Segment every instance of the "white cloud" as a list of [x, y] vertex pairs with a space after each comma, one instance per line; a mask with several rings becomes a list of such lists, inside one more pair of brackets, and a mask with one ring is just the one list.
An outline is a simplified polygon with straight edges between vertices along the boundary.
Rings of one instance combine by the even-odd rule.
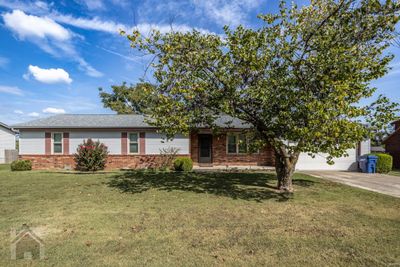
[[83, 59], [82, 58], [78, 58], [77, 60], [79, 64], [81, 70], [83, 70], [88, 76], [95, 77], [102, 77], [103, 75], [104, 74], [94, 68]]
[[105, 8], [104, 4], [102, 0], [85, 0], [83, 1], [86, 6], [89, 10], [96, 10], [103, 9]]
[[24, 11], [29, 11], [30, 13], [41, 14], [48, 13], [48, 12], [50, 8], [53, 4], [47, 4], [46, 2], [40, 1], [39, 1], [32, 2], [28, 1], [8, 0], [0, 0], [0, 6], [5, 7], [11, 9], [18, 9]]
[[250, 10], [254, 9], [261, 4], [261, 0], [192, 0], [198, 12], [203, 13], [209, 18], [213, 20], [216, 24], [223, 25], [237, 26], [240, 24], [245, 24], [247, 16]]
[[[49, 9], [49, 5], [45, 2], [41, 1], [36, 1], [33, 3], [38, 9], [43, 10], [47, 10]], [[52, 2], [51, 6], [53, 4]]]
[[40, 17], [26, 14], [22, 11], [18, 10], [13, 11], [2, 15], [6, 27], [16, 34], [20, 39], [29, 40], [46, 52], [56, 57], [64, 57], [76, 62], [79, 64], [79, 68], [84, 71], [88, 75], [94, 77], [99, 77], [103, 74], [97, 70], [83, 59], [79, 54], [72, 42], [72, 39], [78, 35], [71, 32], [59, 24], [53, 19], [49, 17]]
[[21, 96], [23, 95], [23, 91], [17, 87], [13, 86], [8, 86], [0, 85], [0, 93], [3, 93], [16, 95]]
[[[166, 24], [140, 23], [134, 27], [109, 20], [103, 20], [97, 17], [91, 18], [83, 18], [59, 13], [52, 8], [52, 4], [48, 4], [39, 1], [35, 3], [25, 3], [21, 1], [8, 1], [0, 0], [0, 5], [9, 8], [20, 8], [11, 12], [2, 14], [3, 19], [6, 27], [12, 31], [21, 39], [31, 41], [44, 51], [56, 57], [64, 57], [76, 62], [79, 64], [79, 69], [85, 72], [88, 76], [95, 77], [100, 77], [104, 75], [92, 66], [84, 59], [80, 56], [72, 42], [78, 35], [59, 24], [68, 25], [82, 29], [99, 31], [118, 35], [120, 30], [124, 30], [129, 33], [136, 29], [145, 35], [149, 33], [153, 30], [158, 30], [163, 33], [172, 31], [187, 32], [195, 29], [203, 33], [213, 33], [206, 29], [193, 27], [183, 24]], [[113, 4], [124, 6], [127, 2], [123, 0], [114, 0]], [[43, 15], [47, 14], [44, 16], [27, 15], [24, 11]]]
[[[55, 69], [53, 68], [47, 69], [43, 69], [37, 66], [35, 66], [29, 65], [28, 69], [28, 73], [33, 76], [36, 80], [40, 82], [49, 84], [60, 83], [65, 83], [70, 84], [73, 80], [69, 77], [69, 73], [67, 72], [63, 69], [59, 68]], [[26, 78], [30, 75], [23, 77]]]
[[52, 12], [49, 16], [53, 19], [60, 23], [70, 25], [75, 27], [89, 30], [93, 30], [106, 32], [114, 34], [118, 34], [120, 29], [126, 29], [130, 28], [123, 24], [112, 22], [114, 21], [105, 21], [95, 17], [91, 19], [74, 17], [70, 15], [64, 15], [56, 12]]
[[[130, 33], [134, 28], [145, 34], [150, 32], [152, 29], [158, 30], [163, 33], [170, 32], [171, 30], [171, 25], [167, 24], [162, 24], [140, 23], [134, 27], [112, 21], [106, 20], [102, 20], [97, 17], [91, 19], [74, 17], [70, 15], [65, 15], [53, 12], [49, 16], [57, 22], [88, 30], [93, 30], [105, 32], [113, 34], [119, 34], [119, 30], [124, 30]], [[192, 27], [185, 24], [173, 24], [172, 29], [175, 31], [185, 32], [190, 31], [194, 29], [204, 33], [211, 33], [208, 30], [200, 28]]]
[[62, 114], [66, 113], [64, 109], [58, 108], [49, 107], [47, 108], [42, 110], [43, 113], [58, 114]]
[[[168, 24], [163, 24], [141, 23], [136, 26], [132, 26], [109, 20], [103, 20], [98, 17], [90, 18], [83, 18], [57, 12], [57, 11], [53, 10], [46, 12], [46, 18], [59, 23], [72, 26], [83, 29], [100, 31], [115, 34], [119, 34], [119, 30], [124, 30], [128, 32], [132, 31], [134, 28], [144, 33], [148, 33], [152, 29], [157, 29], [164, 33], [171, 31], [171, 26]], [[38, 9], [38, 7], [34, 8], [31, 4], [24, 4], [23, 2], [15, 1], [11, 4], [5, 1], [0, 0], [0, 5], [9, 8], [14, 9], [16, 8], [22, 10], [20, 11], [27, 16], [23, 11], [28, 12], [34, 12], [44, 14], [43, 10], [49, 10], [49, 6], [45, 6], [41, 9]], [[173, 27], [174, 31], [180, 31], [184, 32], [192, 30], [193, 28], [204, 33], [211, 33], [206, 29], [194, 27], [184, 24], [174, 24]], [[121, 0], [114, 0], [112, 1], [115, 5], [126, 6], [128, 2]], [[251, 0], [245, 0], [245, 2], [249, 1], [251, 4]], [[37, 18], [41, 19], [41, 17], [31, 16]], [[238, 0], [234, 2], [239, 2]]]
[[51, 19], [46, 17], [39, 17], [25, 14], [23, 11], [18, 10], [14, 10], [10, 13], [3, 14], [3, 18], [6, 27], [10, 29], [17, 34], [19, 38], [23, 39], [31, 37], [43, 39], [44, 38], [50, 38], [61, 41], [65, 41], [70, 39], [71, 35], [69, 31]]
[[30, 112], [32, 113], [28, 113], [28, 116], [32, 117], [36, 117], [40, 116], [40, 114], [36, 112]]
[[97, 46], [99, 48], [109, 53], [120, 57], [127, 60], [139, 63], [141, 63], [140, 60], [134, 57], [127, 56], [125, 55], [112, 50], [107, 49], [103, 47]]
[[14, 113], [19, 114], [24, 114], [24, 112], [20, 110], [14, 110]]
[[162, 33], [165, 33], [173, 31], [178, 32], [188, 32], [193, 30], [194, 29], [202, 33], [211, 33], [210, 31], [202, 28], [192, 27], [185, 24], [175, 24], [171, 25], [167, 24], [158, 24], [140, 23], [135, 27], [133, 28], [139, 30], [142, 34], [146, 34], [151, 32], [151, 30], [158, 30]]

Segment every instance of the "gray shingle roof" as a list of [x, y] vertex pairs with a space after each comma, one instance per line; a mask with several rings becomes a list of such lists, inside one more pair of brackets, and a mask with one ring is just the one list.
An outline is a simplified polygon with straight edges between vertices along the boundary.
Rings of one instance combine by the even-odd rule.
[[[104, 114], [65, 114], [61, 115], [57, 115], [45, 118], [38, 119], [14, 125], [12, 127], [16, 129], [39, 128], [155, 128], [154, 126], [150, 125], [145, 122], [145, 116], [132, 114], [128, 115]], [[229, 128], [247, 128], [250, 127], [242, 122], [242, 121], [223, 114], [217, 121], [217, 125], [221, 127], [227, 127], [227, 123], [229, 123]]]
[[0, 127], [5, 128], [7, 130], [8, 130], [13, 133], [16, 133], [16, 131], [15, 131], [9, 126], [1, 122], [0, 123]]

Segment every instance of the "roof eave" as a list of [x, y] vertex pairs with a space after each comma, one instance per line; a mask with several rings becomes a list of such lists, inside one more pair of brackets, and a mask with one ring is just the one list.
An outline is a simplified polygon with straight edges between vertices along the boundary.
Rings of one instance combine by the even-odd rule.
[[[19, 129], [17, 130], [26, 129], [159, 129], [159, 127], [153, 126], [117, 126], [108, 126], [110, 127], [104, 126], [100, 127], [96, 126], [91, 127], [87, 126], [13, 126], [13, 129]], [[221, 127], [219, 128], [226, 129], [248, 129], [252, 127], [240, 126], [242, 127]], [[208, 127], [196, 127], [196, 129], [211, 129]]]
[[104, 126], [100, 127], [96, 126], [89, 127], [91, 126], [13, 126], [14, 129], [126, 129], [133, 128], [138, 129], [136, 128], [147, 129], [153, 129], [157, 127], [147, 126], [146, 127], [140, 126], [108, 126]]

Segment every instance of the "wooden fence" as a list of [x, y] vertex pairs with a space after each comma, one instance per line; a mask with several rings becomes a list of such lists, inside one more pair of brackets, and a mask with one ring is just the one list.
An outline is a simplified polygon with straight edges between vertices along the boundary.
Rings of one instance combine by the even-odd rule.
[[4, 153], [5, 153], [5, 163], [10, 163], [18, 159], [19, 153], [18, 155], [18, 150], [12, 149], [6, 149]]

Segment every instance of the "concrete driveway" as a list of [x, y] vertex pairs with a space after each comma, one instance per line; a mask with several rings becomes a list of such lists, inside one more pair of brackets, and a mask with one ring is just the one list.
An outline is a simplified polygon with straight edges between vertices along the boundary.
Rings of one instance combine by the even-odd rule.
[[301, 173], [305, 173], [309, 175], [330, 180], [352, 186], [389, 195], [400, 198], [400, 176], [394, 176], [382, 174], [370, 174], [354, 172], [327, 171], [304, 171]]

